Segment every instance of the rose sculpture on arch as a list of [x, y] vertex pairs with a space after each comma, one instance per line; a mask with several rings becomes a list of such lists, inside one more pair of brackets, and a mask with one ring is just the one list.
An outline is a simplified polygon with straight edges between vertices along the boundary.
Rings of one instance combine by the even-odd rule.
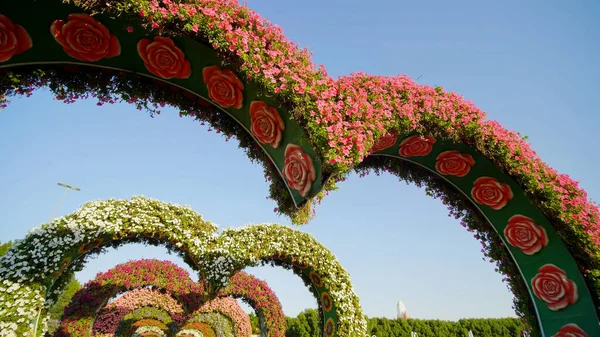
[[392, 146], [397, 142], [398, 135], [394, 133], [392, 134], [387, 134], [381, 137], [375, 142], [370, 151], [371, 153], [383, 150]]
[[508, 184], [499, 182], [496, 178], [488, 177], [481, 177], [475, 180], [471, 193], [473, 198], [477, 203], [488, 206], [494, 210], [499, 210], [505, 207], [509, 201], [514, 197], [513, 192]]
[[24, 52], [32, 47], [32, 41], [30, 36], [26, 30], [21, 25], [15, 24], [7, 17], [4, 15], [0, 14], [0, 62], [8, 61], [11, 57]]
[[300, 146], [293, 144], [288, 144], [285, 151], [285, 158], [284, 167], [282, 173], [291, 188], [299, 192], [301, 196], [305, 197], [311, 189], [312, 185], [316, 178], [316, 172], [311, 158]]
[[121, 51], [121, 47], [119, 42], [115, 35], [111, 34], [107, 28], [88, 14], [83, 13], [81, 14], [71, 14], [67, 16], [67, 22], [60, 20], [55, 20], [50, 27], [50, 31], [56, 42], [62, 46], [64, 51], [71, 57], [81, 61], [90, 62], [95, 62], [105, 58], [111, 58], [120, 55]]
[[435, 167], [438, 172], [443, 175], [450, 175], [458, 177], [462, 177], [466, 176], [469, 172], [471, 168], [475, 163], [474, 159], [470, 154], [466, 153], [462, 153], [456, 150], [451, 150], [440, 153], [437, 157]]
[[538, 274], [530, 281], [535, 295], [541, 300], [545, 302], [548, 308], [553, 311], [557, 311], [566, 308], [568, 305], [576, 303], [578, 299], [578, 292], [577, 287], [573, 280], [569, 279], [565, 271], [552, 264], [547, 264], [539, 268]]
[[222, 68], [218, 66], [208, 66], [203, 69], [203, 79], [207, 86], [208, 90], [209, 98], [220, 106], [224, 108], [232, 107], [236, 109], [241, 109], [243, 105], [243, 101], [244, 85], [237, 75], [230, 70]]
[[429, 154], [432, 150], [434, 146], [432, 145], [436, 143], [436, 139], [430, 136], [413, 135], [403, 140], [400, 144], [399, 155], [404, 157], [425, 156]]
[[186, 58], [182, 50], [176, 46], [172, 39], [163, 37], [156, 36], [152, 40], [144, 38], [139, 41], [137, 45], [137, 50], [139, 55], [143, 60], [148, 71], [157, 76], [163, 79], [173, 79], [171, 78], [184, 79], [188, 78], [191, 74], [191, 64]]
[[589, 337], [587, 333], [585, 333], [580, 327], [575, 324], [567, 324], [560, 329], [558, 333], [552, 336], [553, 337]]
[[523, 253], [527, 255], [532, 255], [540, 251], [545, 246], [548, 244], [548, 237], [546, 231], [542, 226], [538, 225], [530, 218], [523, 215], [514, 215], [509, 219], [507, 227], [504, 230], [504, 234], [509, 244], [522, 250]]
[[257, 101], [253, 101], [250, 105], [251, 131], [253, 133], [260, 143], [271, 145], [274, 148], [278, 148], [282, 138], [285, 127], [284, 123], [275, 107], [270, 106], [265, 102]]

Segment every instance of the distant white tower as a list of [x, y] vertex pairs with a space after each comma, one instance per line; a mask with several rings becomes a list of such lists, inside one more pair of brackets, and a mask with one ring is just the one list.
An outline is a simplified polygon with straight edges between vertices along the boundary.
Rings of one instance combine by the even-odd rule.
[[409, 318], [406, 308], [404, 304], [400, 299], [397, 304], [397, 318], [400, 319], [407, 319]]

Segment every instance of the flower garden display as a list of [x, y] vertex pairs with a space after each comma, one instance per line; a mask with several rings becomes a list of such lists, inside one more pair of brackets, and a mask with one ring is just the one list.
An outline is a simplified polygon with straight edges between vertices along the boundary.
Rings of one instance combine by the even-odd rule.
[[119, 327], [119, 325], [126, 315], [140, 308], [150, 306], [159, 308], [169, 313], [169, 317], [175, 322], [176, 326], [181, 326], [185, 320], [186, 313], [183, 307], [174, 297], [167, 293], [151, 288], [140, 288], [128, 292], [114, 301], [107, 304], [96, 316], [93, 324], [92, 335], [106, 337], [114, 335]]
[[160, 321], [156, 321], [147, 319], [142, 322], [138, 322], [138, 326], [132, 334], [129, 335], [132, 337], [166, 337], [167, 335], [165, 332], [166, 330]]
[[[167, 261], [147, 260], [137, 260], [118, 265], [107, 272], [98, 274], [95, 278], [84, 285], [73, 297], [70, 303], [65, 309], [61, 323], [54, 336], [88, 336], [94, 326], [101, 328], [99, 332], [109, 334], [114, 331], [114, 323], [121, 325], [122, 321], [129, 313], [119, 317], [119, 310], [112, 309], [131, 297], [126, 297], [114, 305], [108, 305], [107, 313], [100, 311], [110, 299], [121, 293], [143, 287], [150, 286], [167, 291], [175, 302], [165, 301], [168, 310], [163, 310], [171, 323], [175, 318], [173, 325], [177, 326], [177, 320], [183, 320], [183, 313], [195, 311], [202, 304], [203, 294], [202, 284], [194, 282], [185, 270]], [[158, 298], [154, 292], [151, 296], [132, 305], [151, 304], [148, 300]], [[97, 318], [111, 320], [104, 322], [96, 324]], [[130, 319], [131, 323], [135, 323], [136, 317]], [[181, 308], [174, 307], [177, 303]], [[146, 308], [143, 305], [140, 309]]]
[[[386, 171], [427, 188], [428, 193], [442, 200], [482, 244], [485, 255], [497, 264], [499, 271], [505, 275], [515, 296], [516, 312], [535, 322], [544, 335], [551, 336], [576, 328], [588, 335], [600, 335], [597, 309], [600, 303], [600, 211], [576, 182], [546, 165], [519, 134], [507, 130], [496, 122], [487, 120], [482, 111], [456, 94], [419, 84], [404, 76], [386, 77], [358, 73], [335, 80], [327, 75], [324, 67], [315, 67], [308, 52], [291, 43], [279, 29], [236, 1], [208, 0], [192, 3], [169, 0], [20, 0], [0, 3], [0, 52], [0, 69], [6, 72], [0, 79], [0, 105], [13, 95], [29, 95], [35, 88], [47, 86], [64, 102], [94, 96], [100, 104], [126, 101], [153, 112], [164, 103], [178, 107], [183, 114], [209, 123], [228, 137], [236, 137], [251, 159], [261, 160], [272, 183], [270, 196], [278, 202], [277, 211], [290, 216], [298, 224], [310, 219], [310, 208], [350, 172]], [[35, 255], [26, 255], [24, 246], [18, 250], [28, 257], [11, 256], [2, 261], [37, 261], [38, 277], [21, 268], [8, 276], [0, 269], [3, 284], [0, 293], [35, 303], [17, 315], [0, 307], [0, 331], [24, 331], [18, 320], [34, 318], [51, 274], [60, 270], [57, 266], [70, 263], [59, 258], [63, 253], [34, 248]], [[168, 241], [190, 256], [201, 256], [202, 237], [194, 244], [184, 232], [178, 239], [156, 228], [159, 241]], [[339, 322], [326, 320], [326, 335], [357, 336], [342, 313]], [[228, 257], [223, 257], [220, 274], [224, 279], [214, 283], [225, 283]], [[360, 313], [349, 314], [353, 304], [339, 309], [356, 318]], [[106, 231], [95, 237], [113, 238]], [[69, 249], [82, 241], [66, 242]], [[124, 230], [135, 225], [124, 221]], [[54, 225], [67, 226], [60, 219]], [[84, 240], [79, 236], [71, 236], [71, 240]]]
[[[118, 337], [127, 337], [132, 336], [139, 332], [139, 328], [146, 326], [152, 326], [160, 328], [163, 335], [170, 337], [174, 335], [178, 329], [176, 323], [172, 318], [167, 311], [156, 307], [149, 307], [140, 308], [133, 311], [124, 316], [122, 321], [121, 321], [117, 330], [113, 336]], [[71, 336], [75, 336], [73, 333]]]
[[[213, 329], [209, 324], [201, 322], [189, 322], [177, 333], [176, 337], [184, 337], [188, 336], [195, 337], [201, 336], [206, 337], [217, 337], [217, 335]], [[218, 336], [221, 337], [221, 335]]]
[[221, 295], [225, 296], [229, 296], [243, 300], [255, 310], [260, 320], [261, 334], [264, 337], [285, 337], [286, 327], [286, 321], [281, 304], [275, 293], [269, 288], [266, 282], [258, 279], [254, 276], [241, 271], [231, 277], [227, 286], [222, 290]]
[[233, 323], [234, 333], [234, 337], [250, 337], [252, 333], [252, 328], [248, 314], [245, 313], [236, 300], [230, 297], [221, 297], [206, 303], [191, 315], [192, 317], [198, 314], [203, 313], [214, 312], [219, 313], [228, 318]]
[[[90, 281], [75, 296], [67, 308], [59, 333], [75, 333], [79, 336], [89, 333], [93, 324], [93, 316], [110, 298], [119, 293], [152, 282], [155, 286], [169, 291], [187, 310], [203, 300], [231, 294], [246, 299], [250, 303], [266, 299], [273, 300], [277, 298], [266, 294], [253, 297], [251, 289], [266, 289], [266, 286], [244, 285], [248, 277], [234, 278], [234, 286], [227, 290], [230, 278], [246, 267], [272, 263], [291, 269], [303, 278], [319, 304], [323, 316], [324, 330], [341, 335], [364, 332], [366, 325], [358, 299], [351, 285], [350, 277], [331, 253], [310, 235], [288, 227], [279, 225], [256, 225], [224, 230], [219, 236], [214, 226], [189, 209], [135, 196], [130, 200], [114, 200], [90, 202], [74, 213], [33, 230], [25, 239], [18, 242], [0, 259], [0, 283], [8, 286], [0, 287], [0, 296], [7, 305], [0, 308], [0, 336], [7, 336], [13, 333], [26, 333], [37, 325], [39, 309], [44, 306], [46, 297], [61, 291], [65, 284], [53, 280], [62, 278], [83, 265], [86, 257], [110, 242], [114, 247], [131, 240], [134, 232], [138, 241], [146, 239], [153, 243], [162, 242], [173, 245], [174, 250], [187, 253], [185, 257], [202, 277], [203, 283], [193, 283], [181, 268], [154, 260], [140, 260], [120, 265]], [[281, 314], [272, 313], [280, 304], [269, 306], [260, 304], [257, 308], [270, 312], [269, 317], [277, 319]], [[171, 218], [176, 212], [180, 220]], [[79, 318], [69, 319], [70, 313]], [[275, 335], [277, 330], [273, 329], [270, 334]]]
[[[62, 332], [69, 331], [68, 326], [80, 327], [79, 332], [87, 330], [85, 323], [89, 318], [85, 313], [98, 313], [93, 321], [92, 335], [105, 337], [114, 336], [125, 315], [144, 306], [157, 306], [168, 312], [170, 316], [177, 326], [182, 325], [191, 313], [189, 310], [200, 306], [189, 302], [201, 299], [202, 284], [195, 285], [186, 271], [165, 261], [149, 260], [139, 260], [119, 265], [105, 273], [98, 275], [97, 279], [84, 285], [69, 305], [68, 310], [63, 319], [64, 324]], [[264, 328], [263, 335], [269, 337], [285, 337], [286, 326], [285, 317], [279, 300], [275, 294], [268, 286], [266, 282], [242, 271], [235, 274], [229, 281], [226, 287], [219, 292], [218, 297], [227, 297], [231, 296], [243, 300], [256, 310], [257, 314], [262, 320], [261, 324]], [[107, 299], [113, 297], [126, 289], [114, 286], [117, 282], [128, 283], [134, 290], [127, 292], [116, 300], [107, 304], [103, 308], [97, 306], [104, 304]], [[182, 288], [175, 288], [170, 284], [164, 282], [163, 273], [169, 273], [177, 276], [177, 283], [186, 285]], [[185, 298], [179, 295], [175, 297], [185, 300], [188, 304], [184, 306], [174, 297], [169, 293], [175, 290], [186, 293]], [[155, 289], [134, 289], [143, 285], [156, 287]], [[245, 331], [245, 322], [240, 325], [241, 331]], [[200, 309], [196, 313], [208, 311]], [[237, 303], [232, 303], [233, 307], [237, 307]], [[158, 277], [152, 277], [155, 273]], [[174, 277], [168, 277], [168, 281]]]
[[212, 332], [218, 337], [234, 337], [235, 332], [232, 321], [222, 314], [214, 312], [210, 312], [208, 313], [198, 313], [190, 317], [182, 329], [183, 330], [187, 330], [194, 329], [200, 331], [205, 331], [208, 326]]

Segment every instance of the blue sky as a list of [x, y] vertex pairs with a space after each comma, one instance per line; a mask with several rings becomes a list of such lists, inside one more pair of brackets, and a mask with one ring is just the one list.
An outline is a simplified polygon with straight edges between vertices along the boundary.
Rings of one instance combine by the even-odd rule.
[[[312, 0], [297, 1], [251, 0], [248, 5], [283, 28], [291, 39], [311, 48], [316, 63], [324, 64], [333, 77], [357, 71], [382, 75], [406, 74], [424, 83], [459, 92], [504, 125], [529, 136], [533, 147], [548, 164], [580, 181], [592, 199], [600, 200], [600, 183], [595, 174], [600, 162], [597, 153], [598, 112], [600, 22], [600, 4], [595, 1], [490, 1], [428, 2]], [[223, 137], [169, 109], [153, 119], [125, 104], [97, 107], [94, 101], [82, 101], [68, 106], [56, 101], [43, 89], [28, 99], [16, 98], [0, 115], [0, 223], [1, 241], [22, 238], [30, 228], [48, 220], [63, 191], [55, 183], [62, 182], [80, 187], [82, 192], [70, 192], [56, 215], [70, 214], [86, 201], [142, 195], [191, 206], [208, 219], [223, 227], [265, 222], [290, 223], [273, 213], [274, 201], [264, 199], [269, 192], [260, 167], [250, 162], [234, 141], [225, 142]], [[310, 233], [332, 250], [350, 273], [366, 315], [394, 317], [396, 300], [403, 300], [411, 317], [455, 320], [462, 317], [512, 317], [511, 295], [490, 263], [482, 261], [479, 243], [454, 220], [447, 217], [445, 207], [416, 188], [388, 176], [352, 176], [317, 209], [317, 218], [301, 229]], [[265, 267], [249, 270], [261, 278], [266, 279], [278, 295], [288, 316], [317, 305], [299, 279], [281, 269]], [[129, 259], [149, 257], [182, 261], [166, 254], [166, 249], [129, 245], [94, 259], [77, 277], [85, 282], [97, 273]]]

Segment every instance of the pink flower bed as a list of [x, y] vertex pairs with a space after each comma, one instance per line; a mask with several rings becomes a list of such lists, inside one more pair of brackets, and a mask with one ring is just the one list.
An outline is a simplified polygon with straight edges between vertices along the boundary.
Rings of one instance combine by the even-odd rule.
[[109, 299], [121, 293], [138, 288], [150, 286], [162, 289], [168, 292], [183, 306], [184, 310], [193, 311], [199, 307], [202, 302], [203, 285], [193, 281], [185, 270], [168, 261], [148, 260], [139, 260], [121, 264], [104, 273], [99, 273], [96, 278], [86, 283], [73, 297], [71, 301], [64, 311], [64, 315], [57, 332], [54, 336], [83, 336], [89, 333], [93, 327], [95, 315]]
[[235, 299], [228, 297], [221, 297], [208, 302], [203, 305], [196, 311], [189, 316], [192, 317], [200, 313], [215, 312], [221, 313], [227, 317], [232, 321], [234, 328], [236, 337], [250, 337], [252, 333], [252, 329], [249, 317], [243, 310]]
[[242, 271], [234, 275], [231, 279], [229, 284], [222, 292], [222, 294], [237, 298], [241, 298], [264, 317], [265, 324], [267, 331], [267, 337], [285, 337], [286, 327], [286, 322], [284, 313], [281, 304], [276, 295], [268, 286], [266, 282]]
[[126, 293], [122, 296], [109, 304], [99, 313], [94, 322], [92, 335], [97, 336], [113, 336], [117, 330], [121, 321], [125, 315], [139, 308], [148, 306], [162, 309], [169, 313], [171, 317], [179, 327], [185, 320], [185, 313], [182, 306], [170, 295], [162, 292], [155, 289], [141, 288]]

